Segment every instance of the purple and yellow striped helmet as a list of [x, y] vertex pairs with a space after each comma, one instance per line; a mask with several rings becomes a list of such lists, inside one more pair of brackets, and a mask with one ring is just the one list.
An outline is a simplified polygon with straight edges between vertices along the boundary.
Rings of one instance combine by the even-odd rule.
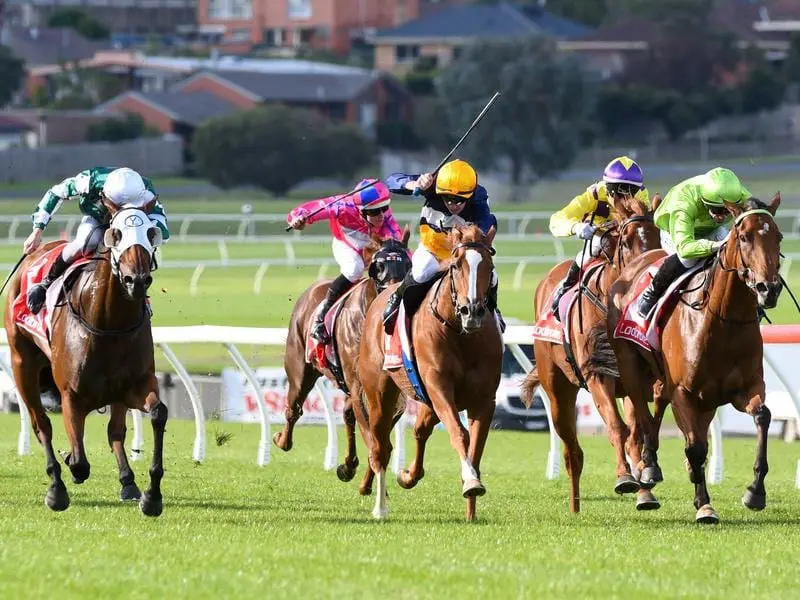
[[606, 167], [603, 176], [603, 181], [607, 183], [623, 183], [632, 185], [640, 188], [644, 187], [643, 172], [639, 165], [632, 159], [626, 156], [614, 158]]

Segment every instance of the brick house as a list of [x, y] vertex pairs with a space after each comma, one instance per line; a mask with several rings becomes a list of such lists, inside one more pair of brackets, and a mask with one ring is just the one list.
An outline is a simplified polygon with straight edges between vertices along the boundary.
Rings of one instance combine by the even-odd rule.
[[366, 33], [377, 28], [393, 27], [417, 17], [419, 13], [421, 0], [197, 0], [197, 15], [198, 31], [219, 33], [223, 43], [242, 43], [259, 44], [269, 48], [290, 50], [301, 48], [325, 49], [340, 55], [347, 55], [354, 40], [363, 39]]

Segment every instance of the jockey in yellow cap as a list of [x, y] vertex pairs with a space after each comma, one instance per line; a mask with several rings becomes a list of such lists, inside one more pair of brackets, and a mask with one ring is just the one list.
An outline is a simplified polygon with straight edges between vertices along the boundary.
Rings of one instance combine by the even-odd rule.
[[[582, 240], [590, 240], [586, 248], [586, 256], [582, 249], [571, 264], [568, 273], [558, 286], [552, 305], [553, 316], [558, 320], [558, 302], [565, 292], [578, 282], [582, 266], [588, 257], [597, 257], [601, 251], [600, 238], [594, 236], [596, 226], [614, 218], [614, 202], [625, 197], [633, 197], [650, 209], [649, 193], [645, 187], [642, 169], [634, 160], [626, 156], [614, 158], [606, 167], [602, 180], [589, 186], [584, 193], [577, 196], [564, 208], [551, 216], [549, 227], [552, 234], [557, 237], [568, 237], [573, 235]], [[594, 219], [590, 222], [592, 215]]]
[[[431, 280], [440, 269], [440, 263], [449, 258], [451, 250], [448, 233], [455, 227], [471, 223], [477, 225], [485, 234], [497, 222], [488, 205], [488, 194], [485, 188], [478, 184], [476, 170], [466, 161], [457, 159], [447, 163], [435, 174], [427, 173], [413, 175], [394, 173], [385, 180], [392, 193], [408, 195], [423, 195], [424, 203], [420, 217], [420, 243], [412, 256], [412, 269], [389, 299], [383, 317], [386, 327], [391, 328], [404, 293], [408, 288]], [[497, 306], [497, 293], [498, 283], [497, 274], [493, 272], [487, 308], [496, 313], [503, 329], [504, 324]]]

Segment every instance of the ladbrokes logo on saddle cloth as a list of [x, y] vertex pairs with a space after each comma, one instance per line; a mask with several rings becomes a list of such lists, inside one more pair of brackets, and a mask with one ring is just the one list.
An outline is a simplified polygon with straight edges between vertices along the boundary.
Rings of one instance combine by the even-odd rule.
[[40, 312], [34, 316], [27, 307], [26, 299], [28, 290], [35, 285], [43, 280], [58, 255], [62, 252], [64, 244], [60, 244], [41, 256], [35, 261], [22, 273], [21, 278], [20, 292], [14, 301], [12, 308], [13, 321], [21, 328], [49, 344], [52, 318], [55, 306], [63, 290], [65, 278], [83, 265], [91, 262], [92, 258], [80, 258], [70, 265], [66, 272], [51, 285], [47, 292], [46, 301]]
[[689, 269], [672, 283], [662, 297], [658, 301], [649, 320], [642, 319], [637, 313], [636, 307], [643, 293], [667, 257], [663, 257], [650, 265], [644, 272], [640, 274], [634, 286], [634, 293], [630, 302], [626, 305], [614, 331], [614, 337], [631, 341], [648, 351], [660, 352], [660, 335], [662, 331], [665, 311], [672, 307], [677, 299], [676, 290], [704, 266], [703, 262]]

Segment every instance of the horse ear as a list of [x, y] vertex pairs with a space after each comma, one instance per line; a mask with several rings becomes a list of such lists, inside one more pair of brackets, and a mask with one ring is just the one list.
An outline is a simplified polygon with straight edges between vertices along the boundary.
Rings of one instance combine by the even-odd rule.
[[103, 205], [108, 211], [112, 219], [121, 208], [118, 206], [104, 195], [101, 196], [101, 201]]
[[406, 225], [403, 230], [401, 240], [403, 246], [408, 247], [408, 243], [410, 238], [410, 233], [411, 235], [410, 229], [408, 225]]
[[489, 246], [491, 247], [496, 234], [496, 229], [495, 225], [492, 225], [487, 233], [486, 232], [485, 239], [485, 243]]
[[771, 202], [767, 207], [770, 213], [774, 216], [779, 208], [781, 201], [781, 195], [779, 190], [773, 197]]
[[154, 196], [151, 200], [142, 206], [141, 210], [147, 214], [150, 214], [155, 206], [158, 196]]
[[734, 218], [738, 217], [743, 211], [743, 207], [738, 204], [732, 203], [727, 201], [723, 201], [725, 207]]
[[455, 226], [451, 231], [451, 238], [454, 245], [460, 244], [462, 240], [463, 232], [461, 227]]
[[651, 201], [651, 207], [652, 211], [658, 210], [657, 209], [661, 203], [662, 199], [659, 193], [655, 193]]

